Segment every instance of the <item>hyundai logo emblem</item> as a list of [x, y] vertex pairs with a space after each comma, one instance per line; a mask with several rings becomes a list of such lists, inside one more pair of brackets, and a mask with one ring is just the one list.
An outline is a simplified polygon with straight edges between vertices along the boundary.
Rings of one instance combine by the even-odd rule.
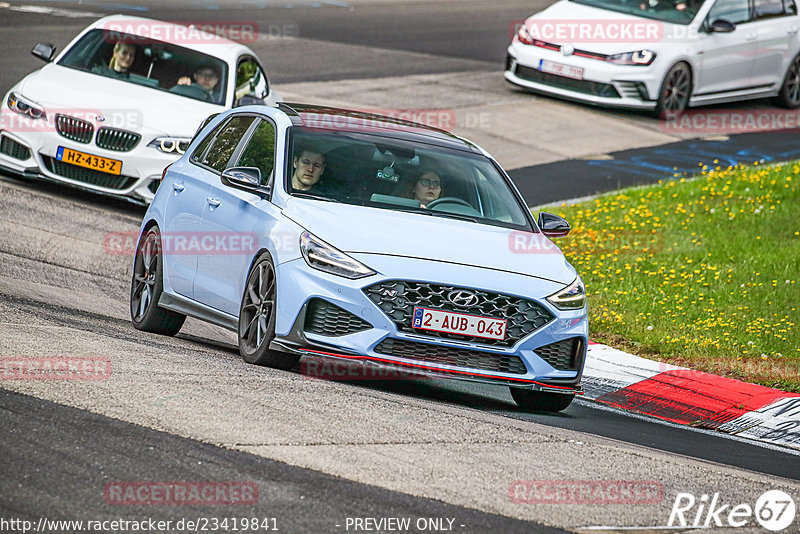
[[571, 45], [563, 45], [561, 48], [561, 52], [563, 56], [569, 56], [573, 54], [574, 52], [574, 47]]
[[456, 306], [463, 307], [472, 306], [478, 303], [479, 300], [477, 295], [469, 291], [463, 290], [456, 290], [451, 292], [447, 295], [447, 299]]

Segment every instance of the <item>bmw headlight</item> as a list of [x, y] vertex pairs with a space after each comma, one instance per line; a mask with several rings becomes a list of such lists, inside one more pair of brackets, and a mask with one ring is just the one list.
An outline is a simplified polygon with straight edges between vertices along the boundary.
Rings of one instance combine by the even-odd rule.
[[633, 65], [646, 66], [651, 64], [654, 60], [656, 56], [656, 52], [647, 49], [611, 55], [606, 58], [606, 61], [616, 64], [627, 65]]
[[546, 298], [551, 303], [558, 308], [564, 310], [574, 310], [581, 309], [586, 306], [587, 301], [584, 283], [579, 275], [574, 281], [565, 288]]
[[18, 113], [29, 116], [34, 119], [46, 119], [46, 114], [43, 107], [13, 92], [8, 95], [7, 104], [10, 109]]
[[163, 137], [159, 137], [150, 142], [148, 146], [155, 148], [164, 153], [171, 153], [184, 154], [191, 142], [192, 138], [180, 137], [165, 136]]
[[336, 275], [352, 279], [361, 278], [375, 274], [374, 271], [341, 251], [323, 241], [306, 230], [300, 237], [300, 249], [307, 264], [313, 268]]

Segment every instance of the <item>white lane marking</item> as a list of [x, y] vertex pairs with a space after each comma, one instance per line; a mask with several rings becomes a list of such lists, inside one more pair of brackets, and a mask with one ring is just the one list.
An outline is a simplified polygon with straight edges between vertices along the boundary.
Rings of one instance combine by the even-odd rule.
[[69, 18], [96, 18], [105, 16], [105, 13], [100, 13], [80, 11], [73, 11], [65, 9], [40, 6], [27, 5], [13, 6], [6, 2], [0, 2], [0, 9], [7, 9], [11, 11], [29, 13], [48, 14], [54, 16]]
[[755, 446], [765, 449], [784, 453], [800, 457], [800, 450], [743, 437], [737, 435], [675, 423], [643, 414], [623, 410], [594, 401], [594, 400], [576, 397], [574, 402], [589, 408], [605, 411], [671, 427], [677, 429], [691, 431]]

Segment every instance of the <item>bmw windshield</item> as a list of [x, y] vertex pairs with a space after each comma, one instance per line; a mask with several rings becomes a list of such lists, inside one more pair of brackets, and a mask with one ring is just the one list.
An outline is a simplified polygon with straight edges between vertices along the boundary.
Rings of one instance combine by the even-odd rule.
[[59, 63], [63, 66], [163, 91], [214, 104], [224, 104], [226, 90], [227, 64], [219, 59], [184, 47], [130, 34], [94, 29], [86, 34], [68, 50]]
[[531, 226], [524, 207], [511, 190], [505, 178], [490, 160], [478, 154], [369, 133], [338, 132], [298, 127], [289, 129], [289, 150], [285, 182], [286, 190], [294, 196], [414, 213], [427, 216], [453, 218], [479, 223], [531, 231]]

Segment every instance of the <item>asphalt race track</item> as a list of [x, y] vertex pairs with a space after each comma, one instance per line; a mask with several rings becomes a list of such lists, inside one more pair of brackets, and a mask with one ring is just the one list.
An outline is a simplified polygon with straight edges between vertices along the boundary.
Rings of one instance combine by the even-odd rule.
[[[719, 495], [727, 503], [754, 503], [763, 492], [777, 488], [800, 497], [800, 453], [664, 423], [577, 401], [560, 415], [527, 414], [518, 410], [505, 389], [442, 381], [331, 381], [247, 365], [239, 359], [233, 334], [190, 319], [176, 339], [146, 335], [130, 326], [128, 304], [131, 257], [107, 253], [102, 243], [109, 232], [136, 232], [144, 208], [51, 185], [2, 176], [0, 182], [0, 356], [65, 356], [109, 358], [112, 373], [105, 381], [1, 381], [0, 395], [0, 518], [86, 520], [220, 518], [238, 516], [274, 518], [280, 532], [393, 531], [385, 522], [383, 528], [355, 528], [354, 518], [408, 518], [427, 527], [416, 531], [513, 532], [575, 531], [593, 527], [653, 527], [666, 525], [677, 494]], [[266, 63], [273, 84], [289, 97], [309, 95], [379, 107], [394, 97], [405, 107], [414, 106], [408, 79], [427, 88], [418, 107], [464, 106], [495, 117], [512, 106], [552, 124], [590, 118], [593, 128], [620, 129], [620, 138], [651, 136], [643, 146], [622, 143], [559, 155], [543, 144], [521, 153], [528, 140], [510, 140], [506, 146], [492, 121], [478, 134], [489, 151], [500, 150], [517, 184], [532, 205], [584, 196], [630, 184], [651, 182], [669, 175], [675, 154], [687, 155], [681, 171], [714, 153], [738, 161], [795, 157], [796, 132], [786, 131], [708, 139], [667, 136], [648, 118], [628, 113], [590, 109], [521, 93], [504, 84], [500, 71], [510, 24], [550, 2], [344, 2], [183, 0], [124, 4], [87, 0], [80, 2], [0, 2], [0, 88], [3, 94], [20, 78], [42, 64], [28, 53], [36, 41], [50, 41], [62, 47], [91, 20], [108, 13], [123, 12], [173, 20], [254, 20], [268, 37], [252, 45]], [[259, 498], [250, 505], [118, 505], [103, 496], [109, 484], [136, 481], [244, 481], [257, 485]], [[662, 490], [659, 500], [644, 503], [548, 504], [520, 501], [514, 487], [531, 480], [655, 482]], [[766, 110], [770, 104], [756, 101], [749, 106]], [[597, 153], [611, 156], [594, 159], [581, 156]]]

